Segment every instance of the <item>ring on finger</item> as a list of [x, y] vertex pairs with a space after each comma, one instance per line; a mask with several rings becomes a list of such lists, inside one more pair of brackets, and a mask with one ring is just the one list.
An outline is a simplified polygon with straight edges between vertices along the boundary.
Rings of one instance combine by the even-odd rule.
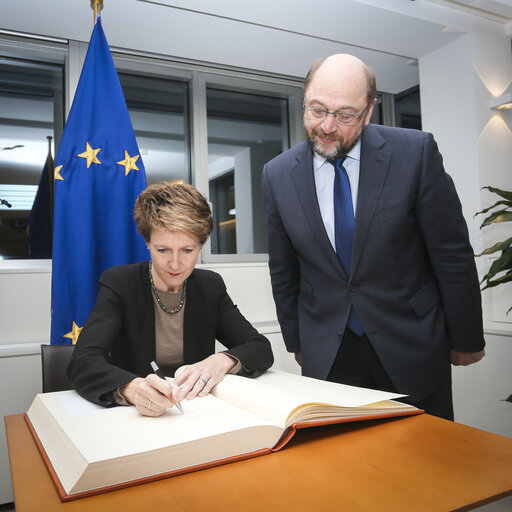
[[148, 402], [147, 409], [150, 410], [151, 410], [152, 401], [150, 399]]
[[209, 378], [207, 378], [203, 376], [200, 377], [200, 379], [204, 382], [205, 386], [208, 382]]

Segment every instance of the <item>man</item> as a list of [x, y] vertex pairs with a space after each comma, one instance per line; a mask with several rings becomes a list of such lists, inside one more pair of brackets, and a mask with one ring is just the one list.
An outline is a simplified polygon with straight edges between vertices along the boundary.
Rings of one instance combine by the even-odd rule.
[[311, 377], [407, 394], [410, 402], [430, 413], [453, 420], [450, 364], [467, 366], [485, 356], [479, 284], [467, 230], [453, 182], [444, 170], [441, 156], [432, 135], [425, 132], [368, 124], [376, 101], [376, 87], [373, 72], [360, 60], [350, 55], [338, 54], [317, 61], [307, 75], [304, 86], [304, 126], [308, 139], [265, 164], [262, 180], [269, 248], [269, 262], [274, 298], [287, 351], [294, 352], [304, 374]]

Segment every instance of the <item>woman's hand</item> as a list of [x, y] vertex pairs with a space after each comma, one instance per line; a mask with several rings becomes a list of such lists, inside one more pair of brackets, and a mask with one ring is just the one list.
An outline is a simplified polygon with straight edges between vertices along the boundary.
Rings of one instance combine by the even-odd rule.
[[177, 385], [161, 378], [154, 374], [150, 374], [145, 378], [135, 378], [122, 388], [120, 392], [128, 402], [136, 406], [137, 411], [142, 415], [156, 417], [161, 416], [165, 412], [167, 408], [171, 408], [178, 401], [177, 397], [180, 391]]
[[218, 353], [212, 355], [201, 361], [192, 365], [185, 367], [183, 371], [177, 375], [174, 381], [175, 385], [179, 386], [181, 392], [177, 395], [178, 401], [185, 399], [190, 400], [196, 397], [203, 397], [207, 395], [214, 386], [224, 378], [225, 374], [237, 364], [236, 360], [228, 355], [223, 353]]

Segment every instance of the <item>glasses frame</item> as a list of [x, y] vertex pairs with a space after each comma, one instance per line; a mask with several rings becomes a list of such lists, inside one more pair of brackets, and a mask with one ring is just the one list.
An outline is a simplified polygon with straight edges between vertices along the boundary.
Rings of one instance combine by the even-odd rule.
[[[313, 109], [318, 112], [323, 112], [324, 114], [322, 118], [312, 118], [316, 120], [322, 121], [326, 118], [328, 114], [332, 114], [335, 120], [338, 125], [350, 126], [356, 124], [368, 110], [373, 102], [371, 100], [362, 111], [358, 114], [353, 113], [340, 110], [336, 111], [329, 111], [325, 108], [306, 105], [306, 100], [304, 97], [303, 104], [303, 111], [305, 116], [306, 110], [307, 109], [311, 111]], [[352, 118], [349, 122], [345, 122], [341, 121], [338, 117], [339, 114], [348, 115]]]

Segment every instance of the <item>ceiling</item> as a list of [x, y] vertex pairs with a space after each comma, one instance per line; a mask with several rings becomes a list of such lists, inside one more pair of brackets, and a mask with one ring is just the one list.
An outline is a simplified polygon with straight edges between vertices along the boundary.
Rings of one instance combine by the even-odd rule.
[[512, 23], [512, 0], [429, 0], [436, 3], [444, 5], [450, 8], [456, 9], [482, 18], [507, 24]]

